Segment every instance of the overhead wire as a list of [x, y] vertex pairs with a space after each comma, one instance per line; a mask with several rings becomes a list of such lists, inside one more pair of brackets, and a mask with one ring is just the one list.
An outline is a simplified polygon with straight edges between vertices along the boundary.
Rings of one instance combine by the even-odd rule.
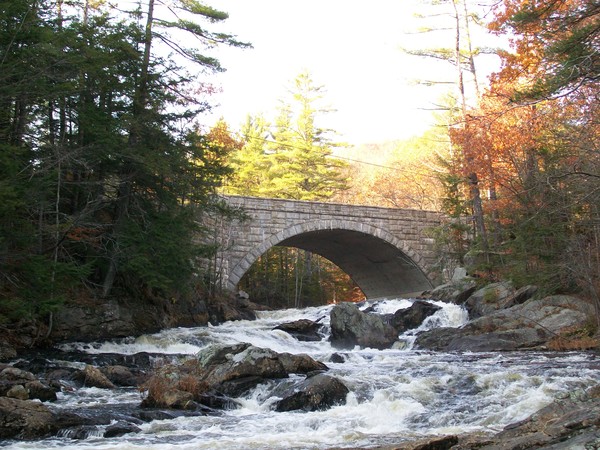
[[[360, 164], [401, 172], [410, 173], [414, 174], [417, 173], [415, 170], [404, 169], [397, 167], [393, 167], [380, 164], [372, 163], [367, 161], [359, 160], [347, 157], [331, 154], [330, 153], [330, 157]], [[296, 145], [284, 143], [277, 142], [277, 141], [265, 138], [244, 135], [243, 137], [247, 140], [252, 139], [269, 143], [277, 144], [283, 147], [298, 149], [302, 149], [303, 148]], [[420, 175], [427, 176], [431, 176], [421, 171]]]

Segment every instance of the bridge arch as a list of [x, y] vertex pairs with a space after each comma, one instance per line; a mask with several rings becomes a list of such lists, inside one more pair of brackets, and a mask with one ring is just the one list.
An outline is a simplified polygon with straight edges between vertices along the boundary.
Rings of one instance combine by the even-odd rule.
[[419, 293], [432, 287], [432, 283], [425, 274], [426, 263], [421, 255], [406, 242], [385, 229], [367, 223], [344, 219], [317, 219], [295, 224], [272, 234], [246, 253], [231, 268], [227, 283], [230, 290], [234, 290], [241, 279], [248, 270], [266, 251], [275, 246], [286, 246], [300, 248], [320, 255], [331, 261], [351, 277], [369, 299], [388, 298]]

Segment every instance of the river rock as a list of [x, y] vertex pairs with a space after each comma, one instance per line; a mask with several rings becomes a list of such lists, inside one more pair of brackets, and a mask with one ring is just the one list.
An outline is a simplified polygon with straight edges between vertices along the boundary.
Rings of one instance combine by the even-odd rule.
[[0, 397], [0, 438], [5, 439], [33, 439], [47, 436], [56, 431], [56, 425], [54, 416], [50, 410], [45, 406], [38, 402], [5, 397]]
[[17, 357], [17, 350], [13, 347], [9, 345], [4, 343], [0, 343], [0, 361], [9, 361]]
[[582, 326], [592, 315], [592, 307], [581, 300], [569, 296], [557, 295], [539, 299], [531, 299], [524, 303], [507, 309], [497, 311], [469, 322], [461, 328], [440, 328], [424, 332], [418, 335], [415, 344], [418, 348], [442, 351], [510, 351], [519, 349], [536, 348], [542, 347], [565, 331], [573, 327]]
[[106, 438], [118, 437], [122, 436], [126, 434], [134, 433], [138, 433], [142, 431], [139, 427], [133, 424], [121, 421], [118, 422], [107, 427], [104, 433], [103, 437]]
[[196, 409], [198, 405], [195, 402], [193, 393], [185, 391], [178, 389], [167, 389], [163, 394], [163, 402], [161, 406], [174, 409], [191, 410]]
[[337, 404], [344, 404], [349, 390], [338, 378], [323, 374], [317, 374], [291, 387], [281, 400], [276, 403], [275, 409], [280, 412], [285, 411], [299, 410], [310, 411], [327, 409]]
[[300, 341], [321, 341], [322, 338], [319, 332], [321, 325], [318, 323], [308, 319], [300, 319], [295, 321], [281, 324], [274, 328], [274, 330], [281, 330], [288, 333]]
[[278, 356], [285, 370], [289, 374], [305, 374], [317, 371], [325, 371], [330, 369], [323, 363], [315, 360], [307, 354], [301, 354], [279, 353]]
[[8, 366], [0, 372], [0, 380], [6, 381], [10, 382], [23, 383], [36, 380], [36, 377], [31, 372], [20, 369], [12, 366]]
[[112, 383], [117, 386], [132, 387], [138, 386], [140, 384], [144, 381], [145, 376], [141, 375], [134, 375], [132, 371], [128, 368], [124, 366], [118, 365], [114, 365], [100, 368], [100, 370], [106, 377]]
[[464, 304], [469, 313], [469, 317], [473, 319], [489, 314], [501, 309], [505, 309], [514, 305], [514, 296], [515, 290], [510, 282], [499, 282], [489, 284], [471, 294]]
[[[190, 401], [214, 408], [230, 407], [236, 403], [230, 398], [239, 397], [249, 390], [266, 381], [287, 378], [290, 373], [303, 374], [327, 370], [327, 366], [304, 354], [294, 355], [287, 353], [278, 353], [270, 349], [260, 348], [247, 343], [231, 345], [212, 345], [200, 351], [195, 359], [178, 366], [170, 365], [161, 368], [143, 385], [148, 394], [141, 405], [145, 407], [166, 407], [171, 408], [192, 407]], [[180, 401], [170, 401], [171, 397], [176, 399], [181, 395], [179, 391], [187, 392], [193, 394]]]
[[29, 394], [29, 399], [38, 399], [44, 402], [47, 401], [57, 401], [57, 389], [41, 382], [40, 380], [34, 380], [27, 383], [26, 382], [25, 387]]
[[209, 386], [209, 389], [235, 397], [240, 395], [264, 381], [268, 379], [275, 379], [286, 378], [290, 373], [303, 374], [315, 371], [328, 370], [326, 365], [317, 361], [305, 354], [299, 354], [279, 353], [269, 349], [261, 348], [246, 344], [241, 344], [230, 346], [217, 346], [213, 349], [209, 349], [199, 354], [198, 359], [205, 371], [200, 380]]
[[86, 365], [83, 371], [78, 372], [74, 377], [82, 382], [85, 386], [90, 387], [94, 387], [108, 389], [113, 389], [116, 387], [99, 369], [95, 367], [90, 365]]
[[23, 385], [19, 384], [15, 384], [10, 387], [6, 393], [6, 397], [23, 400], [28, 400], [29, 398], [29, 393], [28, 391]]
[[476, 291], [477, 287], [477, 283], [475, 279], [467, 277], [465, 277], [452, 282], [440, 285], [432, 290], [424, 292], [418, 297], [422, 299], [428, 299], [446, 302], [446, 303], [463, 304], [468, 299], [470, 295]]
[[386, 322], [382, 316], [375, 314], [362, 312], [354, 303], [341, 303], [333, 307], [330, 313], [330, 317], [331, 335], [330, 339], [333, 346], [337, 348], [347, 349], [357, 346], [380, 349], [390, 348], [397, 338], [398, 332], [390, 325]]
[[269, 349], [261, 348], [246, 344], [242, 344], [231, 346], [217, 346], [217, 348], [199, 352], [198, 356], [198, 360], [205, 371], [201, 379], [210, 386], [220, 386], [225, 382], [230, 380], [254, 376], [264, 378], [285, 378], [288, 374], [278, 356], [277, 352]]
[[421, 325], [426, 318], [434, 314], [442, 308], [425, 301], [417, 300], [409, 308], [397, 310], [390, 319], [390, 324], [396, 329], [396, 333], [400, 334], [408, 330], [416, 328]]

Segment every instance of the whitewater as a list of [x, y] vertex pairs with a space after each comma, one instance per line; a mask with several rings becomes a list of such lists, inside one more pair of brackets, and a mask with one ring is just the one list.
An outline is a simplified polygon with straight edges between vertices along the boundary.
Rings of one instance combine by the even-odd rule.
[[[112, 341], [88, 343], [76, 342], [60, 345], [63, 351], [81, 351], [91, 354], [115, 353], [129, 355], [145, 352], [152, 354], [159, 364], [167, 360], [180, 361], [213, 344], [235, 344], [244, 342], [279, 352], [304, 353], [329, 366], [328, 374], [340, 379], [350, 390], [345, 403], [325, 411], [305, 412], [275, 412], [272, 405], [280, 398], [271, 395], [274, 380], [260, 385], [244, 397], [236, 399], [236, 407], [216, 414], [153, 421], [139, 425], [141, 432], [114, 438], [103, 438], [101, 429], [84, 439], [74, 439], [65, 436], [30, 442], [9, 441], [0, 444], [1, 449], [126, 450], [281, 449], [365, 448], [398, 444], [404, 441], [439, 435], [473, 432], [495, 432], [510, 424], [524, 419], [556, 399], [596, 384], [600, 379], [596, 354], [584, 352], [530, 352], [450, 353], [426, 351], [414, 347], [414, 337], [420, 331], [437, 327], [461, 327], [468, 319], [466, 311], [459, 306], [432, 301], [442, 308], [416, 329], [401, 335], [395, 348], [384, 350], [366, 349], [338, 350], [329, 343], [329, 314], [333, 305], [303, 309], [260, 312], [258, 320], [229, 322], [216, 326], [170, 329], [154, 334]], [[65, 408], [74, 411], [97, 407], [117, 409], [124, 405], [139, 405], [141, 398], [138, 389], [115, 389], [82, 388], [62, 392], [52, 408]], [[300, 342], [284, 331], [274, 329], [278, 324], [307, 318], [322, 324], [322, 341]], [[366, 304], [380, 313], [391, 313], [410, 306], [414, 300], [398, 299]]]

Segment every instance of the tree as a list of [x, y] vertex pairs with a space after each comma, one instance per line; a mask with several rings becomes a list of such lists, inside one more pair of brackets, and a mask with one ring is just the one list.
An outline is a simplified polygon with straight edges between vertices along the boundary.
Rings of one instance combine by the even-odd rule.
[[232, 178], [226, 186], [226, 192], [233, 194], [255, 196], [260, 196], [262, 192], [262, 188], [268, 184], [268, 174], [269, 162], [266, 150], [269, 134], [269, 125], [262, 116], [254, 116], [248, 115], [240, 131], [242, 146], [236, 152], [232, 153], [230, 160], [230, 165], [233, 172]]
[[574, 1], [537, 3], [507, 0], [498, 4], [492, 29], [511, 34], [514, 53], [504, 52], [502, 70], [493, 77], [489, 91], [480, 98], [479, 107], [468, 109], [466, 126], [454, 129], [451, 136], [455, 145], [472, 150], [471, 164], [480, 176], [481, 184], [495, 188], [487, 201], [485, 217], [488, 225], [494, 223], [496, 238], [491, 241], [489, 268], [494, 276], [509, 277], [518, 285], [536, 282], [545, 293], [578, 291], [594, 300], [600, 318], [598, 255], [598, 205], [600, 189], [597, 117], [599, 91], [593, 68], [595, 56], [594, 39], [597, 8], [587, 2]]
[[[2, 4], [0, 11], [0, 164], [0, 202], [3, 214], [0, 220], [0, 292], [3, 301], [11, 303], [12, 316], [43, 317], [62, 298], [75, 298], [85, 283], [91, 291], [111, 295], [116, 287], [123, 293], [154, 293], [181, 288], [192, 273], [192, 257], [202, 250], [195, 242], [195, 208], [205, 207], [228, 170], [224, 166], [225, 146], [202, 135], [192, 124], [198, 112], [207, 108], [206, 97], [195, 99], [186, 92], [194, 92], [195, 77], [181, 68], [172, 56], [179, 55], [192, 60], [206, 70], [222, 70], [217, 61], [181, 44], [174, 37], [176, 29], [193, 34], [201, 43], [246, 46], [228, 34], [205, 30], [190, 14], [214, 24], [226, 19], [226, 14], [192, 1], [171, 3], [171, 7], [187, 12], [188, 20], [165, 16], [158, 0], [149, 0], [146, 10], [115, 13], [115, 7], [99, 2], [92, 8], [89, 2], [38, 1], [19, 0]], [[174, 54], [167, 57], [157, 54], [155, 44], [165, 42]], [[157, 26], [167, 30], [159, 33]]]
[[[426, 32], [451, 30], [453, 34], [449, 42], [453, 42], [454, 46], [422, 50], [408, 51], [417, 56], [433, 58], [451, 64], [455, 71], [456, 101], [452, 102], [450, 111], [452, 115], [448, 131], [469, 127], [470, 123], [467, 119], [467, 113], [472, 102], [476, 102], [480, 94], [478, 75], [476, 69], [475, 58], [482, 53], [490, 52], [490, 50], [473, 45], [471, 27], [480, 21], [467, 0], [431, 1], [434, 8], [442, 10], [431, 16], [446, 16], [450, 18], [448, 25], [426, 28]], [[447, 185], [449, 189], [456, 189], [453, 185], [456, 180], [467, 185], [467, 189], [476, 241], [475, 245], [479, 247], [486, 260], [489, 245], [482, 200], [479, 174], [475, 171], [474, 154], [469, 143], [465, 141], [460, 150], [462, 154], [458, 156], [460, 163], [447, 166], [449, 168], [460, 168], [459, 172], [442, 175], [442, 182], [453, 181]], [[471, 94], [467, 89], [466, 73], [471, 76], [473, 89]], [[432, 80], [433, 84], [441, 80]], [[489, 189], [493, 194], [493, 186]], [[469, 132], [464, 134], [469, 137]], [[448, 82], [447, 79], [440, 82]]]
[[345, 163], [338, 159], [332, 158], [332, 149], [337, 145], [330, 140], [331, 131], [319, 127], [317, 123], [320, 114], [326, 114], [329, 110], [318, 104], [323, 98], [323, 87], [315, 85], [309, 73], [303, 72], [295, 78], [290, 94], [291, 100], [282, 99], [272, 135], [273, 139], [269, 146], [269, 183], [262, 188], [264, 195], [277, 198], [287, 198], [303, 200], [324, 200], [330, 198], [337, 192], [346, 188], [347, 184], [342, 172]]
[[490, 26], [497, 32], [513, 35], [514, 54], [504, 53], [505, 64], [501, 76], [505, 79], [509, 78], [523, 82], [523, 74], [529, 74], [528, 80], [515, 91], [516, 99], [532, 99], [549, 98], [555, 95], [563, 95], [573, 91], [597, 84], [600, 71], [600, 59], [598, 55], [598, 42], [600, 18], [600, 7], [597, 3], [578, 0], [551, 0], [539, 3], [520, 0], [507, 0], [497, 4], [495, 10], [495, 20]]

